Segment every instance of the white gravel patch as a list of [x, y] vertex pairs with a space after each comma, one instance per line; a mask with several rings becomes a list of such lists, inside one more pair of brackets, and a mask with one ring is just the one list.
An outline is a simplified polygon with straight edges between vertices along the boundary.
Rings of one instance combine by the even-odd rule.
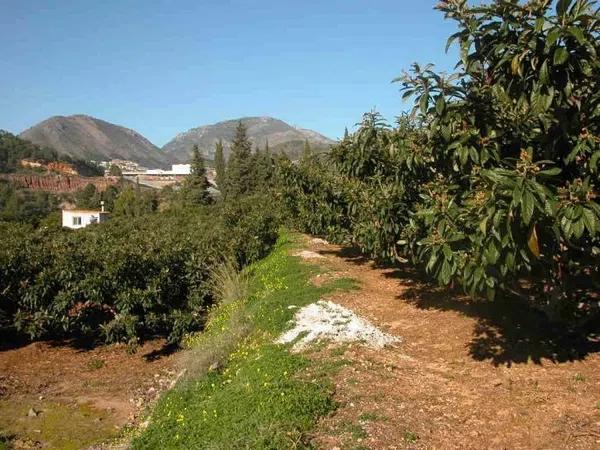
[[295, 254], [294, 256], [298, 256], [304, 259], [322, 259], [326, 258], [322, 255], [318, 253], [311, 251], [305, 250]]
[[360, 318], [351, 310], [329, 301], [321, 300], [298, 310], [294, 317], [295, 327], [281, 335], [276, 342], [284, 344], [292, 342], [298, 339], [293, 346], [293, 350], [298, 351], [304, 349], [312, 342], [322, 340], [328, 340], [340, 343], [355, 342], [360, 342], [369, 347], [380, 348], [401, 341], [396, 337], [385, 333], [364, 319]]

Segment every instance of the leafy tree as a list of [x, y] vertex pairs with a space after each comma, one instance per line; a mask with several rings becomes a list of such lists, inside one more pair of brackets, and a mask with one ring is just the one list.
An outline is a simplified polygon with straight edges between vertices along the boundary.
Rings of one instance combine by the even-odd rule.
[[498, 1], [473, 7], [465, 0], [447, 0], [437, 6], [448, 18], [456, 21], [459, 29], [447, 42], [460, 44], [457, 72], [448, 76], [436, 73], [431, 65], [413, 65], [412, 70], [398, 78], [403, 97], [414, 99], [413, 113], [390, 128], [376, 113], [366, 114], [356, 133], [348, 134], [332, 149], [327, 165], [283, 167], [283, 197], [307, 228], [355, 243], [374, 256], [385, 259], [411, 260], [422, 265], [439, 283], [460, 285], [470, 294], [494, 299], [499, 293], [519, 296], [535, 304], [553, 318], [578, 322], [598, 315], [597, 293], [600, 289], [600, 208], [599, 199], [600, 123], [600, 39], [600, 17], [595, 1], [573, 0], [516, 2]]
[[60, 200], [56, 195], [44, 192], [35, 192], [17, 189], [12, 185], [4, 180], [0, 180], [0, 221], [19, 222], [27, 223], [36, 226], [50, 214], [57, 211]]
[[95, 209], [99, 208], [100, 204], [101, 197], [95, 185], [91, 183], [89, 183], [82, 189], [75, 193], [75, 201], [78, 208], [89, 209]]
[[112, 185], [107, 187], [107, 189], [100, 193], [101, 199], [104, 203], [105, 210], [109, 212], [114, 210], [114, 203], [116, 199], [120, 192], [118, 187]]
[[226, 165], [224, 155], [224, 149], [223, 144], [220, 139], [215, 146], [215, 159], [216, 183], [220, 190], [224, 186], [225, 180]]
[[246, 128], [240, 120], [237, 125], [234, 138], [232, 143], [230, 156], [228, 162], [226, 174], [225, 193], [225, 197], [234, 198], [252, 192], [254, 184], [253, 173], [254, 175], [252, 152], [251, 153], [252, 145], [247, 136], [247, 132]]
[[122, 175], [122, 171], [120, 167], [114, 164], [111, 164], [109, 168], [109, 175], [112, 176], [117, 177], [121, 177]]
[[127, 186], [119, 194], [114, 201], [113, 211], [115, 216], [119, 216], [138, 217], [155, 211], [158, 205], [158, 201], [154, 192], [147, 190], [143, 190], [138, 187]]
[[182, 190], [183, 195], [188, 203], [192, 205], [199, 205], [208, 204], [210, 201], [210, 195], [208, 189], [210, 185], [206, 176], [206, 172], [203, 159], [202, 158], [198, 146], [194, 145], [192, 153], [191, 168], [191, 173], [186, 178]]

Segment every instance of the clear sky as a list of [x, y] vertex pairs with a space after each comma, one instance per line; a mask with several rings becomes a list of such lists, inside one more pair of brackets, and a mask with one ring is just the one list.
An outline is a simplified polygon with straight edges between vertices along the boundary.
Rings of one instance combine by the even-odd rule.
[[451, 70], [457, 59], [455, 49], [446, 56], [444, 49], [447, 37], [455, 31], [455, 25], [433, 8], [436, 2], [429, 0], [305, 0], [301, 1], [283, 0], [138, 0], [0, 0], [0, 128], [17, 133], [52, 115], [87, 114], [137, 130], [160, 147], [176, 134], [193, 127], [243, 116], [267, 115], [282, 119], [293, 125], [313, 129], [333, 138], [342, 136], [345, 125], [351, 129], [365, 111], [375, 108], [391, 120], [409, 106], [401, 101], [397, 86], [389, 82], [415, 61], [436, 63], [438, 69]]

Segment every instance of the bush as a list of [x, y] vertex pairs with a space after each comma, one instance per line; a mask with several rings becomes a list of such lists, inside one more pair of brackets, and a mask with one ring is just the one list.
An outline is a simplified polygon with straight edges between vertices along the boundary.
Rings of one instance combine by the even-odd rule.
[[241, 266], [264, 256], [276, 238], [277, 222], [259, 199], [247, 199], [236, 204], [192, 210], [147, 214], [142, 217], [116, 217], [106, 223], [90, 226], [81, 230], [42, 228], [35, 230], [27, 225], [0, 223], [0, 326], [25, 334], [32, 338], [83, 336], [102, 337], [108, 342], [123, 341], [134, 343], [139, 339], [157, 334], [167, 335], [172, 342], [178, 341], [184, 333], [202, 326], [206, 309], [213, 303], [210, 281], [212, 269], [226, 260], [235, 260]]

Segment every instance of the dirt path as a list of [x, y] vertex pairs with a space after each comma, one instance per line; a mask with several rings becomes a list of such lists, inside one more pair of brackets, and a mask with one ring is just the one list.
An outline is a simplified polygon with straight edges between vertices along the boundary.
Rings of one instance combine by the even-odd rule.
[[86, 448], [91, 445], [117, 436], [125, 426], [134, 422], [143, 407], [169, 385], [175, 374], [177, 354], [164, 353], [164, 340], [156, 340], [145, 343], [132, 355], [123, 345], [101, 346], [90, 349], [79, 348], [60, 342], [40, 342], [14, 348], [0, 349], [0, 433], [9, 438], [15, 448], [46, 448], [69, 449]]
[[326, 257], [313, 260], [326, 266], [336, 276], [351, 277], [361, 281], [361, 290], [332, 296], [331, 300], [358, 313], [385, 331], [402, 339], [394, 348], [371, 350], [354, 344], [341, 349], [349, 363], [335, 378], [336, 399], [341, 405], [336, 414], [322, 421], [315, 439], [320, 448], [361, 448], [384, 449], [411, 448], [472, 448], [549, 449], [562, 448], [583, 449], [600, 448], [600, 357], [598, 342], [558, 341], [543, 319], [515, 306], [503, 306], [497, 303], [474, 303], [418, 279], [418, 275], [409, 271], [376, 268], [372, 263], [344, 248], [309, 240], [306, 249]]

